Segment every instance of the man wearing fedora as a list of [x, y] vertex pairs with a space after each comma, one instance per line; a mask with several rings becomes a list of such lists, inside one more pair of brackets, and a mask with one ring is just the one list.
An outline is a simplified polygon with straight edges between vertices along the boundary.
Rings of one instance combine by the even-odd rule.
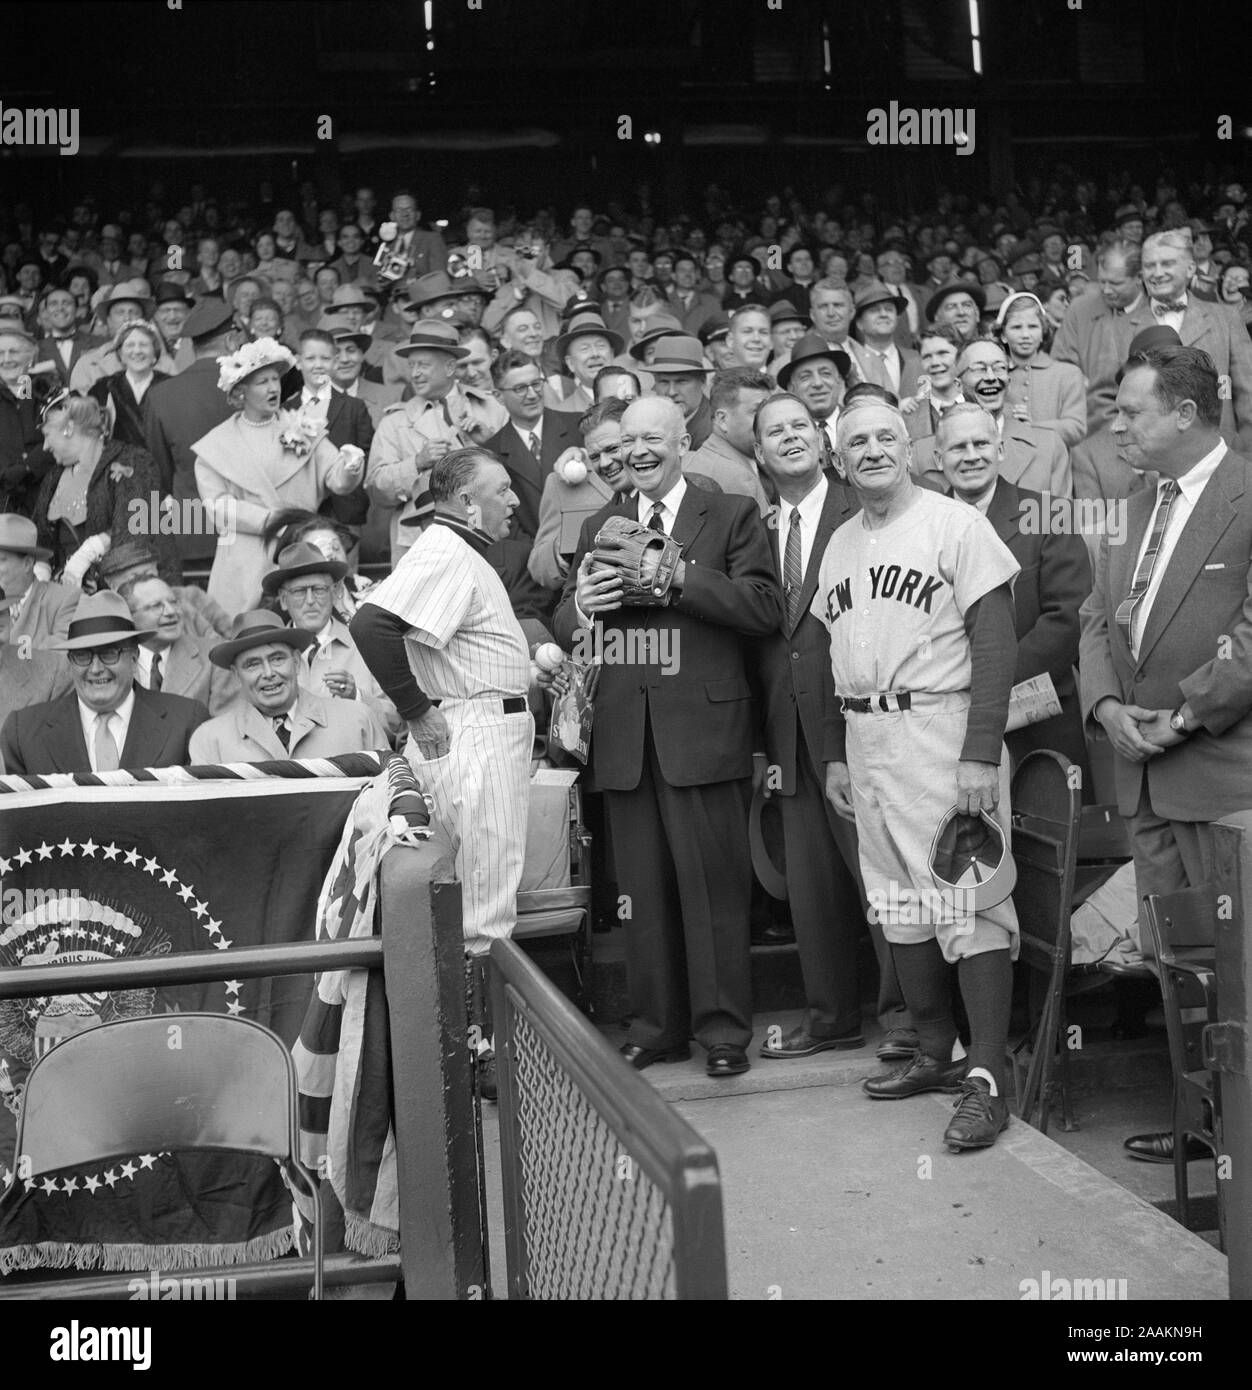
[[262, 579], [263, 594], [286, 614], [291, 625], [311, 634], [316, 642], [300, 655], [298, 662], [301, 685], [326, 699], [359, 700], [372, 709], [391, 737], [399, 733], [401, 723], [391, 700], [385, 695], [359, 653], [345, 622], [334, 613], [336, 587], [349, 570], [344, 562], [328, 558], [311, 543], [298, 542], [283, 549], [277, 557], [277, 568]]
[[193, 699], [208, 707], [210, 714], [219, 714], [235, 698], [239, 690], [229, 674], [211, 666], [208, 651], [219, 639], [217, 635], [196, 635], [189, 630], [179, 592], [152, 571], [126, 581], [115, 589], [124, 598], [137, 625], [154, 629], [139, 645], [135, 680], [144, 689]]
[[653, 394], [674, 401], [683, 412], [686, 432], [690, 438], [689, 451], [700, 450], [708, 440], [712, 427], [711, 407], [704, 390], [706, 378], [712, 370], [704, 362], [703, 351], [698, 339], [688, 335], [677, 335], [660, 339], [648, 368], [653, 376]]
[[797, 309], [789, 298], [774, 300], [769, 309], [771, 352], [769, 363], [786, 358], [794, 344], [811, 328], [812, 322], [808, 314]]
[[[71, 373], [70, 388], [84, 396], [97, 380], [121, 371], [122, 365], [113, 346], [119, 332], [127, 323], [148, 318], [152, 308], [144, 281], [131, 280], [114, 285], [96, 307], [97, 318], [104, 324], [107, 340], [97, 347], [83, 354]], [[155, 364], [157, 370], [174, 376], [176, 369], [173, 357], [166, 350]]]
[[769, 512], [771, 498], [759, 472], [754, 454], [753, 418], [756, 410], [774, 391], [774, 380], [768, 373], [750, 367], [733, 367], [715, 373], [709, 399], [711, 430], [704, 444], [683, 459], [683, 473], [688, 476], [694, 471], [716, 482], [723, 493], [745, 495], [755, 501], [763, 517]]
[[164, 280], [156, 288], [152, 320], [159, 332], [167, 353], [175, 362], [175, 375], [194, 361], [194, 350], [184, 335], [185, 325], [196, 301], [186, 288], [170, 280]]
[[15, 513], [0, 513], [0, 587], [6, 592], [5, 607], [9, 621], [8, 643], [38, 649], [50, 647], [66, 637], [74, 608], [81, 596], [75, 587], [35, 577], [35, 561], [51, 559], [51, 551], [37, 544], [37, 529], [34, 522]]
[[953, 328], [963, 343], [969, 343], [978, 333], [980, 316], [986, 307], [986, 295], [981, 286], [962, 281], [958, 281], [944, 286], [931, 296], [926, 306], [926, 321], [933, 324], [946, 324]]
[[566, 329], [556, 340], [555, 356], [572, 381], [572, 385], [562, 398], [550, 389], [545, 394], [545, 405], [580, 416], [594, 405], [593, 381], [598, 371], [624, 350], [623, 338], [606, 325], [596, 305], [580, 310], [572, 316]]
[[318, 643], [314, 633], [284, 625], [279, 614], [259, 610], [238, 615], [233, 625], [231, 639], [212, 648], [208, 656], [215, 666], [234, 673], [243, 695], [228, 711], [202, 724], [191, 738], [191, 762], [200, 763], [330, 757], [352, 752], [386, 750], [391, 742], [377, 715], [366, 703], [353, 699], [323, 698], [300, 684], [301, 655]]
[[380, 368], [383, 382], [387, 384], [398, 383], [405, 387], [409, 385], [409, 368], [396, 349], [406, 341], [409, 334], [424, 320], [436, 320], [456, 327], [461, 319], [476, 325], [482, 320], [485, 308], [491, 296], [475, 276], [469, 275], [453, 278], [443, 269], [430, 272], [408, 282], [393, 293], [393, 301], [403, 321], [397, 333], [389, 323], [379, 323], [374, 330], [374, 344], [367, 352], [367, 362]]
[[851, 358], [842, 348], [830, 347], [820, 333], [804, 335], [792, 348], [789, 360], [778, 370], [777, 377], [779, 387], [798, 396], [809, 409], [823, 437], [823, 449], [826, 466], [830, 465], [836, 445], [836, 427], [839, 409], [852, 368]]
[[911, 350], [899, 348], [896, 338], [900, 317], [907, 311], [908, 302], [901, 292], [873, 279], [857, 291], [854, 302], [853, 334], [845, 345], [857, 366], [862, 380], [875, 383], [902, 399], [916, 394], [921, 371], [920, 356]]
[[369, 457], [367, 491], [377, 505], [391, 510], [391, 551], [393, 568], [411, 544], [411, 537], [400, 530], [400, 519], [410, 513], [412, 500], [427, 487], [433, 463], [450, 451], [473, 443], [484, 444], [508, 423], [508, 413], [498, 400], [456, 382], [454, 365], [468, 355], [452, 325], [439, 320], [418, 321], [408, 341], [395, 350], [408, 364], [413, 397], [388, 408], [375, 434]]
[[176, 766], [188, 763], [189, 738], [209, 716], [204, 704], [175, 695], [149, 691], [136, 684], [139, 644], [153, 635], [154, 629], [137, 629], [125, 600], [109, 590], [81, 598], [70, 621], [67, 638], [53, 649], [66, 652], [74, 689], [59, 698], [13, 712], [0, 729], [0, 751], [5, 771], [10, 774], [93, 773], [129, 768]]

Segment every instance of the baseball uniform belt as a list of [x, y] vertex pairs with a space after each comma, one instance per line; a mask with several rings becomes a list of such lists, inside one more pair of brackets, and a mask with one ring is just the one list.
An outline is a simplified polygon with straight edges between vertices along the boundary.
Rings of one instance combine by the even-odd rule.
[[[517, 696], [515, 697], [498, 697], [500, 706], [504, 714], [513, 714], [526, 712], [528, 708], [527, 700], [523, 697]], [[436, 707], [446, 703], [466, 703], [465, 701], [457, 700], [432, 699], [430, 703]], [[485, 697], [489, 703], [494, 703], [497, 697]]]
[[864, 697], [841, 697], [842, 712], [870, 713], [875, 712], [899, 712], [908, 711], [912, 704], [912, 697], [909, 691]]

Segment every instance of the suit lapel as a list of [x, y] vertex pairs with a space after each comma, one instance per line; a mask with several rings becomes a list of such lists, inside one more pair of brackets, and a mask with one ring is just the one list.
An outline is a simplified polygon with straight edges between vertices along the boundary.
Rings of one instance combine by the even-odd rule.
[[1211, 319], [1206, 305], [1195, 297], [1194, 293], [1189, 293], [1187, 306], [1184, 312], [1179, 336], [1184, 346], [1199, 346], [1208, 333], [1211, 326]]
[[1235, 464], [1235, 456], [1228, 451], [1206, 487], [1178, 538], [1145, 624], [1140, 645], [1139, 664], [1143, 663], [1194, 583], [1203, 565], [1236, 515], [1236, 500], [1243, 492]]
[[1036, 458], [1036, 448], [1032, 441], [1019, 434], [1011, 432], [1010, 428], [1006, 427], [1004, 439], [1004, 450], [1001, 475], [1008, 482], [1015, 483], [1025, 475]]
[[536, 461], [514, 423], [510, 421], [508, 429], [512, 436], [508, 441], [508, 466], [517, 478], [541, 493], [543, 481], [543, 471], [541, 463]]
[[[251, 703], [244, 701], [236, 716], [237, 731], [240, 742], [249, 742], [260, 748], [268, 759], [282, 760], [292, 756], [283, 746], [270, 720], [259, 713]], [[295, 739], [294, 734], [291, 741], [294, 747]], [[294, 725], [295, 719], [293, 710], [292, 721]]]
[[283, 756], [298, 757], [297, 748], [302, 739], [315, 729], [327, 727], [324, 711], [318, 707], [319, 703], [306, 691], [302, 690], [297, 697], [297, 702], [290, 714], [291, 732], [291, 751]]
[[[827, 490], [806, 569], [802, 578], [798, 611], [799, 617], [797, 624], [809, 610], [816, 592], [822, 560], [832, 535], [850, 514], [845, 490], [828, 479]], [[774, 529], [774, 544], [776, 551], [782, 546], [782, 524]], [[784, 624], [786, 625], [786, 608], [784, 603]], [[779, 576], [781, 581], [781, 561], [779, 561]]]
[[993, 493], [986, 515], [1000, 538], [1007, 545], [1018, 536], [1019, 494], [1016, 486], [1000, 477]]
[[77, 696], [72, 690], [54, 703], [44, 726], [51, 761], [57, 772], [91, 772], [90, 759], [80, 719]]
[[327, 421], [327, 434], [334, 428], [345, 408], [345, 397], [343, 393], [332, 387], [328, 404]]
[[124, 768], [148, 766], [163, 753], [168, 737], [167, 712], [150, 692], [136, 686], [134, 690], [135, 700], [124, 746], [120, 755], [120, 765]]
[[707, 506], [702, 490], [689, 485], [679, 507], [671, 534], [681, 545], [685, 559], [691, 547], [704, 525], [707, 517]]

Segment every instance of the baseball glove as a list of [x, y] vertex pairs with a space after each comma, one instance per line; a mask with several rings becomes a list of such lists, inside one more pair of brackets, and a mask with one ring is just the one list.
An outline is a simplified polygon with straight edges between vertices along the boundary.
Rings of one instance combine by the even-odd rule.
[[595, 569], [614, 569], [623, 581], [622, 604], [626, 606], [666, 606], [670, 601], [670, 591], [677, 565], [681, 557], [681, 546], [669, 536], [623, 516], [607, 518], [596, 535], [592, 556]]

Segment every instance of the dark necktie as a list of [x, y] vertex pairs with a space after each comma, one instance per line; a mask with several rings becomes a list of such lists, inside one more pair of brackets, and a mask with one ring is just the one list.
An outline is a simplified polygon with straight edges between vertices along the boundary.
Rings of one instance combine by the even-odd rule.
[[662, 504], [656, 501], [653, 505], [653, 509], [647, 523], [648, 528], [663, 533], [665, 529], [662, 520]]
[[528, 440], [529, 450], [535, 462], [540, 464], [541, 460], [541, 448], [539, 438], [535, 432], [532, 431], [528, 433]]
[[1132, 637], [1134, 613], [1149, 588], [1167, 525], [1172, 505], [1179, 492], [1178, 483], [1172, 479], [1163, 479], [1159, 485], [1159, 491], [1148, 544], [1135, 570], [1130, 592], [1116, 609], [1115, 622], [1133, 653], [1134, 647]]
[[801, 543], [801, 518], [798, 508], [792, 507], [789, 528], [784, 554], [783, 567], [784, 593], [788, 628], [794, 629], [800, 616], [800, 595], [802, 586]]
[[160, 653], [154, 653], [152, 657], [150, 673], [149, 689], [156, 692], [161, 690], [163, 683], [163, 675], [161, 667], [162, 657]]
[[290, 750], [291, 734], [287, 715], [283, 714], [273, 719], [275, 733], [285, 750]]
[[1185, 301], [1181, 300], [1171, 301], [1154, 301], [1152, 305], [1152, 312], [1157, 317], [1161, 317], [1168, 313], [1184, 312], [1186, 307]]

